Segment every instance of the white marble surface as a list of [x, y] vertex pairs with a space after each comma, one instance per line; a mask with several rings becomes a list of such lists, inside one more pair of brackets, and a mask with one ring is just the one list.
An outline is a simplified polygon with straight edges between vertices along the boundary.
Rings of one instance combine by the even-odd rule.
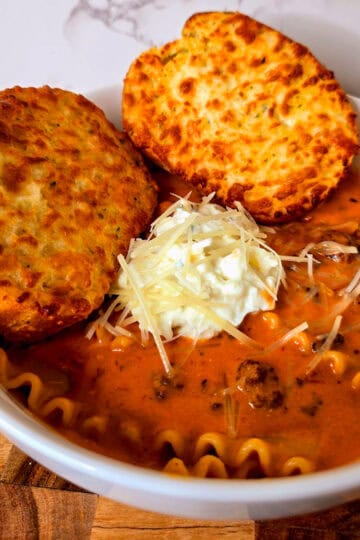
[[251, 15], [279, 29], [309, 46], [313, 51], [337, 76], [348, 92], [360, 96], [360, 0], [354, 0], [24, 0], [0, 0], [0, 88], [9, 87], [19, 84], [23, 86], [48, 84], [82, 92], [120, 83], [132, 59], [151, 44], [160, 44], [178, 36], [187, 17], [197, 11], [222, 10], [238, 10]]

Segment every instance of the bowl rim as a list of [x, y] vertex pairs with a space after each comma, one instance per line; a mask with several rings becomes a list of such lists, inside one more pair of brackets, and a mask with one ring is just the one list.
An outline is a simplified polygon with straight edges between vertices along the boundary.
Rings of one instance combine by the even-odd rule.
[[136, 489], [170, 497], [173, 493], [178, 499], [189, 499], [206, 502], [214, 502], [259, 503], [271, 500], [278, 502], [285, 501], [295, 501], [305, 497], [313, 499], [323, 496], [330, 496], [360, 488], [360, 461], [326, 470], [295, 476], [257, 479], [218, 479], [176, 475], [131, 464], [87, 449], [70, 441], [28, 411], [22, 408], [1, 387], [0, 392], [0, 429], [8, 438], [21, 447], [24, 445], [37, 455], [43, 455], [59, 464], [86, 475], [107, 481], [119, 486], [126, 485]]

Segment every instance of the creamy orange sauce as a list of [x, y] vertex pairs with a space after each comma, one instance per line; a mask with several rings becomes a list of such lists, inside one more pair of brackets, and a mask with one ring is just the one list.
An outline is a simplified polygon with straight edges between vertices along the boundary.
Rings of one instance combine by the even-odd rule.
[[[170, 457], [168, 451], [156, 449], [156, 438], [162, 430], [175, 429], [186, 441], [184, 462], [191, 465], [195, 441], [204, 432], [217, 432], [242, 442], [253, 436], [268, 441], [272, 449], [272, 475], [279, 475], [282, 463], [290, 457], [300, 455], [312, 461], [317, 470], [330, 468], [360, 458], [360, 424], [357, 419], [360, 396], [360, 385], [354, 388], [353, 379], [360, 370], [360, 300], [355, 300], [344, 313], [339, 334], [331, 349], [342, 353], [347, 362], [341, 374], [332, 361], [321, 361], [312, 372], [307, 373], [307, 368], [324, 339], [318, 335], [329, 332], [334, 319], [330, 314], [342, 297], [338, 294], [350, 281], [360, 266], [359, 255], [330, 258], [314, 255], [319, 262], [314, 264], [314, 282], [310, 278], [306, 264], [286, 263], [287, 289], [282, 287], [275, 310], [269, 314], [260, 313], [249, 315], [240, 328], [266, 348], [303, 321], [309, 322], [309, 330], [284, 345], [269, 352], [260, 352], [242, 345], [225, 334], [194, 344], [188, 339], [180, 338], [166, 345], [175, 374], [172, 379], [166, 378], [157, 349], [151, 340], [146, 348], [142, 347], [136, 327], [132, 341], [115, 338], [103, 332], [89, 342], [84, 335], [84, 325], [77, 326], [52, 339], [27, 347], [10, 349], [8, 353], [15, 372], [30, 370], [38, 373], [41, 379], [61, 388], [61, 394], [74, 400], [80, 409], [77, 418], [69, 427], [64, 428], [55, 412], [45, 418], [68, 438], [97, 451], [134, 463], [161, 469]], [[299, 222], [280, 227], [267, 237], [269, 244], [281, 254], [296, 255], [309, 243], [329, 240], [356, 245], [360, 240], [358, 225], [360, 214], [360, 177], [350, 177], [332, 198]], [[262, 406], [246, 388], [239, 388], [239, 367], [249, 359], [263, 363], [274, 368], [281, 397], [270, 406]], [[231, 432], [225, 412], [225, 388], [238, 405], [239, 413], [235, 423], [236, 433]], [[84, 429], [84, 420], [95, 415], [107, 418], [104, 431]]]

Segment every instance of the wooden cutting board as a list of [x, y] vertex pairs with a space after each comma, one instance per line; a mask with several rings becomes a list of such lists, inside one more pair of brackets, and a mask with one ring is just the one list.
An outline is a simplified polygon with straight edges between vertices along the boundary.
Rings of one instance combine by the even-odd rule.
[[360, 500], [355, 501], [324, 512], [294, 518], [262, 522], [249, 521], [235, 522], [201, 521], [178, 518], [138, 510], [106, 499], [85, 491], [62, 479], [36, 463], [0, 435], [0, 539], [81, 540], [117, 539], [128, 540], [163, 538], [167, 540], [214, 539], [235, 540], [326, 540], [360, 539]]

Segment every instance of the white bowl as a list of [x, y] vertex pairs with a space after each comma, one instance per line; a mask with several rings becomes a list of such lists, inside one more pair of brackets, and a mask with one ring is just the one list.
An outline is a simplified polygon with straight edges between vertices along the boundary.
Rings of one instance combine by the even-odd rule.
[[[123, 463], [84, 449], [68, 441], [37, 420], [0, 387], [0, 430], [15, 444], [30, 456], [62, 477], [86, 489], [127, 504], [158, 512], [193, 518], [232, 520], [237, 519], [260, 519], [275, 518], [316, 511], [360, 497], [360, 462], [327, 471], [300, 476], [277, 479], [235, 480], [204, 479], [174, 476]], [[120, 87], [108, 87], [87, 95], [102, 108], [114, 123], [120, 124]], [[360, 114], [360, 99], [351, 98], [355, 110]], [[360, 169], [360, 158], [355, 166]]]

